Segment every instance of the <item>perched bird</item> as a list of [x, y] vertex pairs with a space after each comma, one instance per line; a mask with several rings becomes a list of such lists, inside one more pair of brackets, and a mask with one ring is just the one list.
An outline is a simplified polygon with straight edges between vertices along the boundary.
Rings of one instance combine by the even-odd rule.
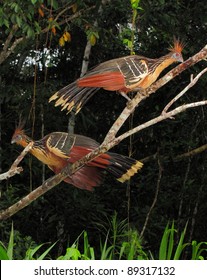
[[[70, 163], [72, 164], [86, 155], [98, 147], [100, 146], [95, 140], [81, 135], [64, 133], [65, 132], [54, 132], [47, 135], [43, 138], [34, 142], [33, 146], [30, 153], [43, 163], [47, 165], [56, 175], [58, 173]], [[142, 163], [134, 159], [118, 154], [108, 152], [100, 155], [82, 167], [73, 174], [67, 177], [64, 181], [78, 188], [90, 191], [101, 183], [103, 176], [103, 171], [105, 170], [111, 173], [119, 181], [123, 183], [128, 180], [142, 167]], [[17, 127], [12, 137], [11, 143], [15, 143], [24, 147], [25, 147], [33, 140], [26, 135], [24, 130], [21, 127]]]
[[82, 107], [95, 92], [102, 88], [109, 91], [117, 91], [129, 99], [126, 94], [129, 92], [137, 91], [140, 89], [147, 89], [152, 83], [156, 81], [161, 72], [170, 65], [175, 62], [183, 62], [183, 58], [181, 53], [184, 47], [183, 43], [178, 40], [174, 39], [174, 46], [169, 49], [169, 53], [159, 58], [155, 59], [147, 58], [143, 56], [133, 55], [123, 57], [110, 60], [102, 63], [91, 70], [79, 79], [63, 88], [54, 94], [49, 100], [50, 101], [56, 100], [55, 105], [56, 106], [62, 105], [62, 110], [66, 109], [69, 113], [74, 108], [77, 114]]

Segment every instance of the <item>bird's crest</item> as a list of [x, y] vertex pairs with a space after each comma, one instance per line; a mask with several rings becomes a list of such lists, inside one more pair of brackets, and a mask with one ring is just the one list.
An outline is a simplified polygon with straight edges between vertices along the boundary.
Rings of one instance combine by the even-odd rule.
[[173, 47], [169, 48], [169, 51], [179, 53], [181, 53], [184, 47], [185, 47], [185, 43], [182, 41], [178, 39], [177, 40], [174, 36], [174, 43]]
[[25, 133], [24, 127], [26, 122], [26, 121], [21, 119], [21, 117], [20, 117], [18, 125], [16, 127], [13, 135], [24, 135]]
[[25, 124], [25, 120], [24, 122], [22, 119], [20, 119], [18, 124], [15, 129], [14, 133], [13, 133], [11, 142], [13, 143], [17, 143], [19, 139], [18, 136], [21, 136], [21, 140], [23, 138], [25, 138], [26, 134], [26, 132], [24, 128]]
[[24, 131], [23, 127], [18, 126], [17, 128], [16, 126], [13, 136], [20, 135], [24, 135], [25, 133], [25, 129]]

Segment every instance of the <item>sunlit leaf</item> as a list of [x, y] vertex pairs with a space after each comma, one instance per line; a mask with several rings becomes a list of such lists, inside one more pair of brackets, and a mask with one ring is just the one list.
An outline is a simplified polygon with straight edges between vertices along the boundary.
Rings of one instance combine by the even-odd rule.
[[61, 47], [65, 45], [65, 41], [62, 35], [59, 40], [59, 44]]
[[93, 34], [92, 33], [89, 39], [92, 46], [94, 46], [96, 43], [96, 36]]
[[72, 10], [74, 14], [76, 12], [78, 7], [77, 4], [78, 3], [74, 3], [72, 6]]
[[63, 37], [65, 42], [70, 42], [71, 41], [71, 37], [70, 33], [66, 31], [65, 33], [64, 31]]
[[41, 17], [44, 17], [44, 13], [42, 9], [40, 8], [38, 8], [38, 12]]

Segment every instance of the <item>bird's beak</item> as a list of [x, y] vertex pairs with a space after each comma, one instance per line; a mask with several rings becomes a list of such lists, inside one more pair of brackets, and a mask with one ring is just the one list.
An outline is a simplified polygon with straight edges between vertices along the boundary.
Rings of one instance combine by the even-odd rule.
[[183, 56], [181, 54], [178, 60], [178, 62], [182, 62], [180, 63], [184, 62]]

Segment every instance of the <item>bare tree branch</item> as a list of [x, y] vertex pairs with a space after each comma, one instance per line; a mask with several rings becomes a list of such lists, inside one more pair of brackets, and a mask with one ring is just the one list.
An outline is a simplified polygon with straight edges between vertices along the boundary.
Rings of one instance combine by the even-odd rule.
[[22, 167], [18, 167], [18, 165], [29, 151], [30, 151], [33, 145], [33, 142], [30, 142], [21, 153], [13, 163], [8, 171], [2, 174], [0, 174], [0, 181], [5, 180], [17, 174], [18, 174], [23, 171]]
[[129, 102], [119, 117], [115, 122], [107, 134], [104, 140], [104, 144], [109, 142], [114, 138], [121, 127], [126, 120], [136, 107], [145, 99], [155, 92], [164, 85], [188, 68], [202, 60], [206, 58], [207, 54], [207, 45], [192, 57], [180, 64], [176, 67], [170, 71], [164, 76], [150, 86], [148, 89], [139, 91], [135, 97]]
[[109, 131], [102, 144], [96, 149], [79, 160], [73, 164], [66, 167], [59, 173], [46, 181], [39, 187], [22, 199], [17, 203], [6, 210], [0, 213], [0, 220], [8, 218], [21, 209], [25, 207], [40, 196], [46, 192], [54, 187], [67, 177], [74, 173], [83, 166], [95, 158], [104, 153], [116, 145], [121, 141], [127, 137], [157, 123], [174, 116], [190, 108], [193, 108], [198, 106], [202, 106], [207, 104], [207, 100], [182, 105], [151, 120], [134, 128], [129, 131], [124, 133], [116, 138], [117, 133], [123, 124], [129, 116], [134, 110], [141, 101], [149, 96], [154, 92], [172, 79], [186, 69], [205, 58], [207, 55], [207, 44], [202, 50], [186, 61], [173, 69], [146, 90], [141, 92], [137, 94], [133, 100], [129, 102], [113, 125]]
[[67, 174], [65, 174], [62, 172], [52, 177], [47, 180], [40, 186], [31, 192], [26, 196], [5, 210], [1, 211], [0, 214], [0, 220], [3, 220], [8, 218], [12, 216], [19, 211], [27, 206], [32, 202], [45, 193], [53, 187], [60, 183], [64, 178], [64, 176], [67, 177]]
[[199, 79], [203, 74], [207, 72], [207, 67], [201, 71], [195, 78], [191, 78], [191, 82], [174, 98], [166, 105], [162, 112], [162, 114], [166, 113], [171, 106], [180, 98], [192, 87], [197, 83]]
[[13, 26], [4, 44], [3, 50], [0, 53], [0, 64], [2, 64], [10, 55], [14, 50], [18, 44], [22, 41], [23, 41], [24, 37], [18, 38], [13, 42], [11, 46], [10, 45], [15, 33], [18, 29], [18, 27], [17, 25], [13, 25]]

